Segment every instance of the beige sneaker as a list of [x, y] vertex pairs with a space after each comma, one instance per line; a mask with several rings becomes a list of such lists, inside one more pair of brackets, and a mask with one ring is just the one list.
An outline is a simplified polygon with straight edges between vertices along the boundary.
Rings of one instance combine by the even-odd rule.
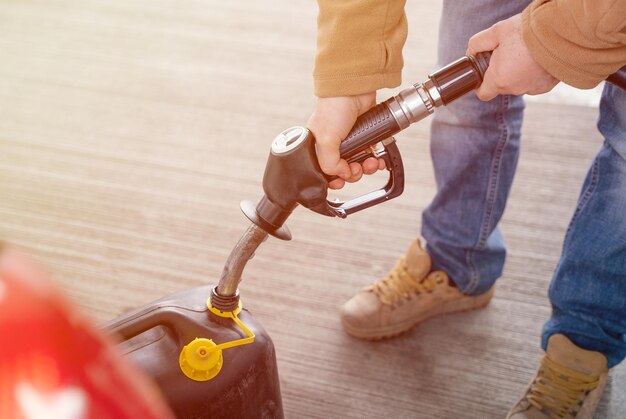
[[576, 346], [565, 335], [557, 334], [550, 337], [546, 353], [540, 361], [540, 366], [536, 375], [523, 396], [508, 414], [507, 419], [592, 419], [605, 386], [608, 377], [607, 360], [601, 353], [584, 350]]
[[435, 315], [471, 310], [486, 306], [492, 298], [494, 288], [483, 294], [475, 296], [469, 296], [462, 293], [454, 286], [450, 284], [447, 274], [442, 271], [431, 271], [431, 259], [427, 252], [421, 247], [420, 242], [416, 240], [409, 247], [406, 256], [399, 259], [395, 267], [387, 275], [375, 284], [360, 291], [343, 306], [341, 314], [342, 326], [348, 334], [358, 338], [375, 340], [393, 336], [409, 330], [417, 324]]

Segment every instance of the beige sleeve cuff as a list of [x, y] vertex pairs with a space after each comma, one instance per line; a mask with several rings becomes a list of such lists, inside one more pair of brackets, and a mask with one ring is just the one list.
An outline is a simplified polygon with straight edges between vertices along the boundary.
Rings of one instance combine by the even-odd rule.
[[524, 10], [522, 17], [522, 30], [523, 38], [533, 57], [545, 70], [561, 81], [578, 88], [592, 88], [611, 74], [626, 64], [626, 0], [536, 0]]
[[401, 82], [401, 73], [403, 65], [402, 49], [407, 36], [407, 23], [404, 10], [405, 0], [318, 0], [319, 7], [317, 45], [317, 51], [315, 59], [314, 80], [315, 94], [320, 97], [345, 96], [371, 92], [384, 87], [397, 87]]

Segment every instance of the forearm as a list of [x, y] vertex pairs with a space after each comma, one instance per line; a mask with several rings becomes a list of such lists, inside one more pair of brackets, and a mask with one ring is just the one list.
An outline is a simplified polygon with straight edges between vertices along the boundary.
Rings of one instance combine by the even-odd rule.
[[407, 34], [407, 24], [404, 10], [405, 0], [318, 0], [319, 7], [317, 45], [314, 74], [315, 94], [320, 97], [349, 96], [374, 91], [380, 88], [398, 86], [401, 81], [401, 72], [403, 64], [402, 50]]
[[626, 64], [626, 0], [536, 0], [523, 12], [522, 27], [523, 39], [535, 61], [553, 76], [566, 83], [579, 88], [591, 88]]

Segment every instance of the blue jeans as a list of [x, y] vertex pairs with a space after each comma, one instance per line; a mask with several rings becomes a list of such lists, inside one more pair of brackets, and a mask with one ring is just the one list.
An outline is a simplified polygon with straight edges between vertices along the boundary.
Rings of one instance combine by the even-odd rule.
[[598, 127], [605, 140], [600, 150], [593, 161], [582, 187], [577, 206], [566, 234], [562, 253], [550, 285], [549, 295], [553, 310], [552, 315], [543, 327], [542, 342], [544, 349], [549, 337], [556, 333], [563, 333], [579, 346], [587, 349], [601, 352], [607, 356], [609, 367], [616, 365], [626, 357], [626, 92], [607, 83], [602, 94]]
[[[446, 271], [462, 292], [471, 295], [483, 293], [490, 288], [502, 273], [506, 252], [503, 238], [497, 226], [505, 207], [518, 160], [524, 104], [522, 97], [500, 96], [489, 102], [482, 102], [472, 93], [435, 112], [431, 133], [431, 152], [437, 186], [437, 194], [422, 215], [422, 231], [434, 268]], [[626, 161], [626, 94], [618, 88], [606, 86], [602, 99], [599, 128], [606, 140], [591, 168], [566, 237], [562, 255], [552, 281], [549, 294], [553, 309], [552, 318], [545, 324], [542, 340], [544, 350], [549, 336], [561, 332], [580, 347], [601, 352], [607, 356], [610, 366], [617, 364], [626, 356]], [[469, 37], [496, 22], [521, 12], [529, 2], [525, 0], [504, 1], [482, 0], [466, 2], [448, 0], [444, 2], [440, 29], [438, 59], [440, 66], [464, 55]]]

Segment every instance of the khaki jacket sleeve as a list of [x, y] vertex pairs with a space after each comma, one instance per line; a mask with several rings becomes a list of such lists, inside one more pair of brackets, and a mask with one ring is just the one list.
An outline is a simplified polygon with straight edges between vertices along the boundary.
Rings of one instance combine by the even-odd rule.
[[570, 85], [580, 88], [592, 88], [611, 74], [626, 64], [626, 0], [534, 0], [523, 12], [522, 36], [534, 59], [553, 76]]
[[320, 97], [343, 96], [371, 92], [384, 87], [397, 87], [401, 81], [401, 71], [403, 66], [402, 49], [407, 36], [407, 22], [404, 10], [405, 0], [318, 0], [319, 9], [318, 20], [317, 49], [315, 60], [314, 77], [315, 94]]

